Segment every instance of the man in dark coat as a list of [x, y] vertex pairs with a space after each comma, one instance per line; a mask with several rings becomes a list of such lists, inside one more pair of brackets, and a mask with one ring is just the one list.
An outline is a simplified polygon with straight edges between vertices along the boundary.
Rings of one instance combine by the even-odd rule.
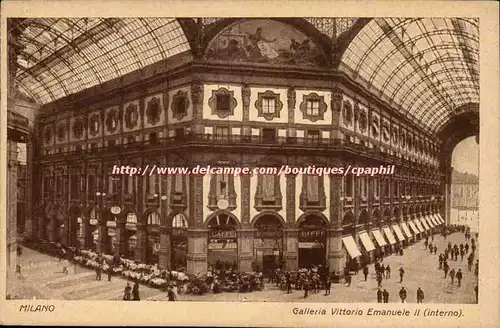
[[417, 294], [417, 303], [422, 303], [424, 298], [424, 293], [420, 287], [418, 287]]
[[388, 264], [385, 269], [386, 275], [385, 274], [387, 280], [388, 279], [389, 279], [391, 275], [391, 270], [389, 264]]
[[291, 283], [291, 273], [288, 271], [287, 270], [286, 277], [287, 293], [291, 293], [292, 292]]
[[379, 288], [377, 292], [377, 301], [378, 303], [382, 303], [383, 299], [383, 293], [381, 289]]
[[455, 270], [453, 269], [452, 268], [449, 274], [451, 279], [451, 284], [455, 283], [454, 282], [455, 274]]
[[403, 287], [402, 287], [399, 293], [400, 298], [403, 304], [404, 302], [405, 304], [405, 301], [407, 297], [407, 292], [405, 288]]
[[439, 258], [439, 268], [437, 269], [442, 269], [443, 263], [443, 254], [440, 254], [438, 260]]
[[384, 288], [383, 295], [383, 299], [384, 303], [388, 303], [389, 301], [389, 292], [385, 289]]
[[478, 302], [478, 286], [477, 284], [474, 288], [476, 299], [476, 305]]
[[325, 296], [328, 295], [330, 295], [331, 285], [331, 279], [329, 275], [327, 274], [325, 278]]
[[401, 266], [399, 270], [400, 278], [400, 283], [404, 282], [403, 281], [403, 278], [405, 271], [402, 266]]
[[449, 267], [447, 263], [445, 262], [444, 261], [443, 268], [445, 274], [444, 278], [447, 278], [448, 273], [449, 269]]
[[135, 282], [132, 291], [132, 300], [136, 301], [140, 301], [139, 290], [139, 286], [138, 282]]
[[[367, 277], [369, 272], [368, 267], [366, 264], [363, 268], [363, 272], [365, 280], [366, 281], [367, 281]], [[378, 267], [377, 264], [379, 263], [376, 263], [376, 268]]]
[[458, 283], [459, 288], [461, 285], [461, 281], [463, 277], [463, 273], [462, 272], [460, 268], [456, 274], [456, 276]]

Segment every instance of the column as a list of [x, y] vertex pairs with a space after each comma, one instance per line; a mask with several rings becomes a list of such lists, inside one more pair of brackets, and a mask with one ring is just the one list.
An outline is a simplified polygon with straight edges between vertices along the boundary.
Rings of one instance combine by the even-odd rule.
[[243, 113], [243, 117], [242, 119], [243, 125], [241, 134], [246, 136], [250, 136], [251, 134], [251, 129], [249, 125], [248, 124], [250, 119], [249, 116], [250, 107], [251, 89], [247, 84], [246, 84], [242, 86], [242, 97]]
[[120, 213], [120, 214], [116, 216], [117, 221], [116, 224], [116, 230], [115, 251], [115, 255], [121, 256], [121, 255], [125, 254], [126, 240], [126, 231], [125, 229], [126, 217], [125, 213]]
[[284, 251], [285, 249], [284, 258], [287, 270], [298, 270], [298, 237], [299, 231], [295, 224], [296, 218], [296, 201], [295, 196], [297, 191], [296, 188], [296, 175], [288, 174], [286, 178], [286, 226], [284, 230]]
[[329, 176], [330, 182], [330, 190], [329, 194], [330, 202], [330, 210], [329, 214], [331, 225], [331, 227], [328, 231], [327, 239], [328, 249], [327, 262], [329, 266], [330, 272], [335, 272], [339, 277], [343, 276], [345, 264], [345, 259], [342, 248], [342, 204], [341, 200], [342, 188], [342, 177], [331, 175]]
[[250, 199], [251, 195], [250, 182], [250, 176], [241, 176], [241, 203], [241, 227], [238, 231], [238, 267], [240, 272], [245, 272], [252, 271], [252, 262], [254, 258], [254, 230], [250, 224]]
[[31, 134], [28, 138], [26, 145], [27, 156], [26, 161], [26, 201], [25, 232], [27, 237], [32, 239], [36, 238], [37, 234], [38, 227], [33, 216], [34, 203], [33, 198], [33, 191], [36, 190], [39, 192], [42, 188], [33, 188], [34, 184], [32, 172], [33, 168], [33, 137]]
[[194, 134], [204, 134], [204, 128], [201, 122], [203, 118], [203, 99], [204, 95], [203, 90], [203, 84], [198, 81], [191, 84], [191, 97], [193, 109], [193, 124]]
[[296, 137], [296, 131], [294, 127], [291, 126], [294, 124], [294, 118], [296, 111], [295, 112], [296, 102], [296, 93], [295, 88], [292, 86], [288, 88], [287, 94], [288, 116], [288, 122], [289, 126], [288, 131], [288, 137]]
[[203, 176], [188, 176], [189, 182], [189, 196], [188, 242], [187, 271], [192, 274], [205, 273], [207, 269], [207, 248], [208, 234], [203, 225], [203, 208], [204, 204], [203, 193]]
[[143, 222], [141, 222], [145, 219], [141, 216], [138, 216], [138, 223], [136, 224], [137, 230], [136, 234], [137, 238], [137, 241], [135, 255], [135, 260], [141, 262], [146, 262], [148, 242], [147, 237], [147, 225]]
[[343, 100], [342, 91], [336, 86], [331, 93], [331, 99], [332, 119], [330, 131], [330, 140], [342, 139], [342, 134], [339, 129], [341, 117], [342, 101]]
[[158, 264], [160, 269], [171, 269], [171, 243], [172, 227], [167, 226], [163, 225], [159, 227], [160, 237], [160, 248], [158, 258], [159, 262]]
[[444, 195], [444, 199], [441, 203], [440, 207], [441, 207], [440, 211], [442, 216], [445, 221], [446, 225], [450, 225], [451, 224], [450, 219], [451, 221], [450, 215], [451, 217], [451, 192], [452, 174], [453, 168], [450, 167], [445, 171], [442, 184], [442, 195]]
[[17, 143], [10, 140], [8, 140], [8, 152], [7, 193], [7, 247], [7, 259], [6, 268], [8, 277], [15, 272], [15, 267], [17, 263], [17, 189], [17, 173], [18, 167], [17, 154]]

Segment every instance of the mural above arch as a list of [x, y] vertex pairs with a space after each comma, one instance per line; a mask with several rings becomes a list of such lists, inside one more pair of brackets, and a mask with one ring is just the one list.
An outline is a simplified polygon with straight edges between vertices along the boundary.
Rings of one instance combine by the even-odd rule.
[[325, 64], [325, 56], [321, 49], [315, 44], [303, 33], [287, 24], [273, 20], [267, 19], [252, 19], [254, 20], [241, 21], [231, 25], [225, 29], [212, 40], [207, 48], [205, 57], [209, 60], [218, 60], [236, 62], [249, 62], [280, 65], [289, 65], [322, 66]]

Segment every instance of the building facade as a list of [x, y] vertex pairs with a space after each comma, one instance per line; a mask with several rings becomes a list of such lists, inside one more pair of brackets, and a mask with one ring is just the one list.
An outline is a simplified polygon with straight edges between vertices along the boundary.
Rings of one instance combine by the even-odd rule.
[[[183, 53], [93, 89], [42, 107], [35, 130], [34, 205], [30, 230], [33, 237], [83, 249], [91, 249], [169, 268], [186, 268], [189, 273], [205, 272], [208, 266], [221, 262], [235, 264], [240, 271], [269, 270], [281, 266], [293, 270], [320, 264], [329, 266], [330, 270], [341, 272], [353, 258], [365, 263], [396, 245], [418, 237], [420, 233], [440, 224], [445, 207], [445, 179], [439, 164], [440, 141], [346, 73], [331, 69], [331, 58], [318, 35], [292, 21], [249, 19], [222, 25], [214, 24], [200, 39], [197, 53]], [[297, 167], [375, 167], [395, 165], [395, 174], [369, 176], [296, 174], [236, 176], [226, 174], [186, 175], [143, 174], [154, 167], [279, 167], [286, 165]], [[278, 51], [262, 40], [284, 37], [294, 46]], [[141, 168], [141, 174], [115, 174], [117, 165]], [[247, 35], [251, 43], [241, 46]]]

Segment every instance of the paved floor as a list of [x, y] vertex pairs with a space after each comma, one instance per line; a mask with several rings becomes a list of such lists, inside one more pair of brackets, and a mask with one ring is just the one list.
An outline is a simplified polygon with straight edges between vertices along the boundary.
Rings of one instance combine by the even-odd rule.
[[[15, 299], [55, 299], [78, 300], [121, 300], [126, 280], [114, 277], [110, 283], [104, 274], [101, 281], [95, 281], [95, 272], [81, 267], [69, 268], [69, 275], [62, 274], [62, 264], [52, 257], [24, 248], [20, 261], [25, 279], [9, 282], [9, 292]], [[383, 286], [390, 294], [389, 302], [399, 302], [398, 292], [403, 285], [408, 291], [408, 302], [416, 302], [416, 289], [421, 286], [425, 294], [425, 303], [475, 303], [475, 294], [476, 276], [468, 270], [466, 261], [449, 261], [450, 268], [461, 269], [465, 274], [460, 288], [456, 282], [452, 285], [449, 278], [444, 280], [444, 272], [438, 269], [438, 255], [432, 255], [424, 249], [423, 242], [421, 241], [405, 249], [403, 256], [392, 255], [384, 259], [384, 265], [390, 264], [392, 271], [392, 278], [383, 280]], [[180, 301], [236, 301], [285, 302], [376, 302], [377, 284], [375, 280], [373, 265], [371, 265], [369, 279], [365, 282], [362, 273], [354, 276], [350, 288], [343, 284], [332, 284], [331, 295], [324, 297], [324, 293], [312, 294], [307, 298], [303, 298], [304, 291], [295, 291], [291, 294], [278, 290], [273, 284], [267, 284], [264, 291], [248, 293], [226, 293], [216, 294], [210, 293], [200, 296], [180, 294]], [[455, 232], [445, 240], [440, 236], [435, 236], [435, 243], [438, 247], [438, 254], [443, 251], [448, 241], [459, 244], [465, 241], [463, 234]], [[140, 286], [140, 293], [143, 300], [152, 297], [157, 300], [166, 300], [166, 294], [156, 289]], [[402, 264], [405, 270], [404, 282], [399, 284], [399, 276], [397, 271]]]

